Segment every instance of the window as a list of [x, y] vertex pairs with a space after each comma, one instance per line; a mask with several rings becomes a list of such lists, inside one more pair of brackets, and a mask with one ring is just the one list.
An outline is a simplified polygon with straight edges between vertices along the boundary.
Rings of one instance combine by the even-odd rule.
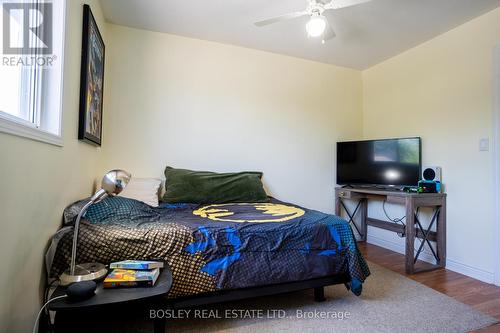
[[61, 127], [62, 113], [62, 82], [63, 52], [65, 7], [64, 0], [45, 1], [41, 0], [0, 0], [2, 11], [0, 18], [0, 35], [2, 47], [0, 66], [0, 131], [62, 146], [62, 131]]

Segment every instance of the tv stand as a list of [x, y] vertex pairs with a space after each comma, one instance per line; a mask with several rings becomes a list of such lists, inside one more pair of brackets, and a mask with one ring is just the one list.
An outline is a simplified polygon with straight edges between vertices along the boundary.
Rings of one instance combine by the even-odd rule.
[[[402, 234], [406, 238], [405, 247], [405, 265], [406, 273], [410, 274], [442, 268], [446, 266], [446, 193], [410, 193], [394, 190], [384, 190], [372, 188], [352, 188], [340, 187], [335, 189], [335, 196], [336, 200], [335, 213], [340, 217], [343, 209], [348, 216], [348, 220], [360, 236], [360, 241], [367, 241], [367, 227], [371, 226]], [[370, 199], [381, 199], [391, 203], [405, 205], [406, 209], [406, 220], [404, 225], [368, 217], [368, 203]], [[425, 244], [429, 246], [435, 259], [435, 264], [423, 269], [416, 269], [416, 264]], [[433, 214], [428, 227], [424, 228], [417, 213], [420, 207], [433, 207]], [[357, 200], [357, 204], [353, 212], [349, 211], [344, 202], [346, 200]], [[421, 243], [415, 255], [415, 238], [421, 239]], [[359, 228], [354, 219], [359, 212], [360, 218]], [[431, 241], [436, 244], [434, 251]], [[431, 230], [436, 223], [435, 231]]]

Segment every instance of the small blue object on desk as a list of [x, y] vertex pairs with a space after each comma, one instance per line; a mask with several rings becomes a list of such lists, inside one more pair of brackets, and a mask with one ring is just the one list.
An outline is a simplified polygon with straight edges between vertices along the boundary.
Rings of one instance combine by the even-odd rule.
[[428, 180], [420, 180], [418, 184], [418, 193], [441, 193], [441, 183], [440, 181]]

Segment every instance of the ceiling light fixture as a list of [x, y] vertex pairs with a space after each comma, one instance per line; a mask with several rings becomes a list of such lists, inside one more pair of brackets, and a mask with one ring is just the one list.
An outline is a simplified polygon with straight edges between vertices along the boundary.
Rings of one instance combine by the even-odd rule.
[[309, 37], [318, 37], [324, 34], [325, 30], [326, 30], [327, 24], [326, 18], [322, 15], [318, 13], [314, 13], [311, 17], [309, 21], [306, 25], [306, 30], [308, 34]]
[[308, 6], [303, 10], [289, 13], [253, 23], [257, 26], [261, 27], [283, 21], [291, 20], [306, 16], [311, 17], [305, 27], [309, 37], [322, 37], [322, 43], [325, 44], [325, 42], [334, 38], [335, 37], [335, 33], [332, 28], [327, 19], [323, 14], [326, 11], [334, 10], [359, 5], [370, 1], [372, 0], [308, 0]]

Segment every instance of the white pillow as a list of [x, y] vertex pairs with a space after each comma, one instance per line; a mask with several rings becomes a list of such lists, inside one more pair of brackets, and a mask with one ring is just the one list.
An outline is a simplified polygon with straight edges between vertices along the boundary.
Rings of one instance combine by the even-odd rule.
[[158, 193], [162, 182], [160, 179], [148, 178], [136, 178], [132, 177], [127, 185], [119, 195], [119, 196], [133, 199], [144, 202], [149, 205], [154, 207], [158, 207], [159, 203], [159, 198]]

